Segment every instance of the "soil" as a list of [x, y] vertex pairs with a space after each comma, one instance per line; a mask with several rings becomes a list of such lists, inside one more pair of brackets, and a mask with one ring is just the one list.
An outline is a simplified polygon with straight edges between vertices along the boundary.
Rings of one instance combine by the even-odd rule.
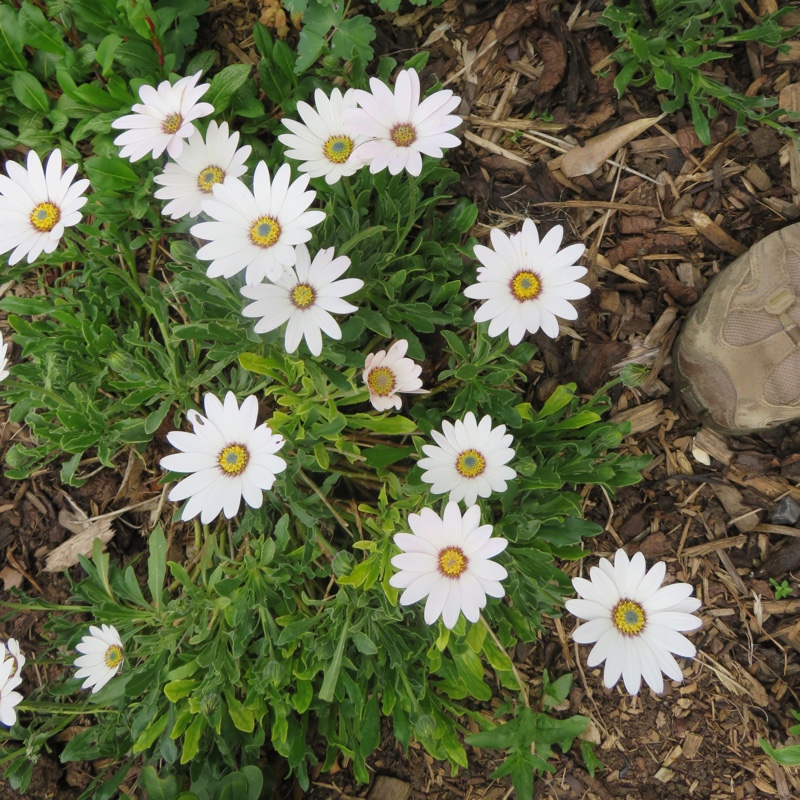
[[[603, 689], [601, 670], [586, 667], [587, 649], [571, 643], [572, 619], [550, 619], [539, 643], [511, 654], [535, 697], [545, 668], [554, 676], [570, 671], [576, 680], [562, 711], [590, 717], [587, 736], [605, 767], [590, 777], [577, 748], [554, 759], [555, 773], [543, 776], [535, 789], [538, 800], [707, 800], [799, 797], [800, 776], [767, 759], [757, 742], [763, 735], [775, 746], [789, 743], [790, 709], [800, 709], [800, 599], [776, 599], [768, 578], [784, 581], [799, 595], [797, 534], [768, 524], [781, 497], [799, 498], [800, 427], [791, 424], [764, 436], [720, 437], [687, 412], [674, 391], [670, 350], [684, 317], [714, 275], [746, 247], [800, 218], [800, 159], [790, 142], [766, 127], [738, 133], [733, 117], [722, 108], [712, 124], [712, 144], [704, 147], [684, 112], [665, 116], [589, 175], [567, 178], [558, 168], [563, 151], [636, 119], [661, 116], [658, 100], [651, 89], [634, 89], [616, 98], [613, 62], [593, 71], [614, 50], [614, 39], [597, 23], [604, 2], [446, 2], [438, 8], [404, 5], [399, 15], [378, 15], [377, 51], [403, 57], [422, 48], [431, 53], [422, 84], [439, 80], [462, 97], [464, 145], [449, 153], [450, 164], [461, 173], [461, 192], [478, 202], [482, 213], [473, 233], [483, 240], [491, 227], [514, 227], [527, 215], [543, 225], [564, 224], [568, 241], [584, 241], [592, 294], [581, 306], [579, 319], [555, 342], [537, 335], [542, 370], [531, 371], [530, 396], [541, 403], [558, 383], [575, 380], [583, 393], [593, 393], [625, 359], [653, 365], [651, 376], [641, 387], [614, 392], [615, 416], [632, 421], [627, 451], [654, 456], [642, 482], [609, 498], [595, 488], [585, 490], [585, 514], [603, 524], [606, 533], [590, 543], [598, 555], [609, 555], [619, 547], [667, 562], [669, 579], [692, 582], [703, 601], [703, 629], [693, 635], [699, 658], [683, 661], [685, 680], [658, 697], [646, 688], [638, 698]], [[59, 603], [69, 594], [66, 579], [42, 571], [44, 556], [69, 536], [61, 515], [74, 503], [92, 517], [158, 496], [144, 478], [157, 476], [156, 459], [145, 459], [142, 494], [126, 495], [125, 463], [114, 473], [102, 471], [79, 490], [61, 488], [56, 471], [46, 470], [21, 484], [0, 477], [0, 542], [9, 568], [25, 590]], [[369, 764], [373, 778], [368, 786], [357, 784], [345, 761], [314, 777], [309, 799], [506, 800], [514, 795], [506, 779], [490, 779], [499, 762], [495, 753], [468, 748], [470, 767], [455, 775], [415, 745], [403, 753], [388, 731]], [[710, 69], [733, 88], [775, 96], [800, 82], [799, 51], [785, 55], [750, 43]], [[271, 0], [262, 3], [213, 1], [204, 32], [225, 62], [255, 62], [252, 26], [257, 19], [293, 30]], [[78, 796], [83, 776], [64, 769], [54, 755], [41, 758], [28, 797], [69, 799]], [[137, 530], [148, 524], [149, 514], [133, 508], [121, 516], [109, 548], [113, 557], [130, 558], [143, 547]], [[30, 614], [11, 619], [4, 630], [34, 653], [41, 618]], [[25, 436], [25, 430], [6, 422], [0, 441], [4, 446]], [[759, 0], [747, 14], [769, 12], [774, 0]], [[282, 797], [302, 798], [299, 788], [285, 782]], [[708, 467], [694, 457], [698, 449], [712, 456]], [[15, 794], [0, 780], [0, 799]]]

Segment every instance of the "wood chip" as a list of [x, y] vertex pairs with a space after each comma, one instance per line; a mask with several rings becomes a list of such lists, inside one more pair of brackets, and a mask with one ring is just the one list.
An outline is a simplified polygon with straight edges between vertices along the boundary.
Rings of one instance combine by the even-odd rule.
[[769, 176], [757, 164], [753, 163], [748, 168], [744, 174], [744, 177], [748, 180], [758, 189], [763, 192], [769, 190], [772, 185]]
[[700, 556], [727, 548], [740, 548], [747, 542], [748, 538], [745, 534], [737, 536], [714, 540], [687, 548], [683, 550], [682, 555], [688, 557], [693, 557]]
[[115, 532], [111, 525], [111, 520], [107, 518], [101, 518], [94, 520], [82, 518], [77, 514], [64, 509], [59, 514], [59, 522], [75, 534], [48, 554], [44, 568], [48, 572], [60, 572], [77, 564], [79, 555], [91, 556], [94, 539], [99, 538], [104, 547], [113, 536]]
[[725, 252], [738, 256], [746, 252], [748, 248], [743, 244], [735, 240], [707, 215], [695, 209], [689, 209], [683, 212], [683, 216], [695, 229], [698, 233], [717, 247]]
[[710, 428], [703, 426], [693, 438], [693, 446], [703, 451], [726, 466], [730, 464], [733, 458], [733, 452], [722, 437]]
[[374, 786], [369, 795], [369, 800], [407, 800], [412, 788], [411, 784], [396, 778], [382, 775], [377, 777]]
[[664, 405], [663, 400], [657, 399], [650, 402], [618, 413], [611, 417], [611, 421], [616, 424], [620, 424], [624, 422], [631, 422], [631, 429], [629, 435], [637, 434], [651, 429], [656, 427], [664, 421], [662, 413]]
[[752, 531], [759, 523], [757, 510], [743, 504], [741, 493], [733, 487], [725, 484], [714, 484], [712, 488], [715, 494], [722, 504], [730, 518], [727, 524], [733, 524], [742, 532]]
[[683, 749], [684, 757], [688, 760], [694, 759], [698, 752], [703, 742], [703, 737], [689, 731], [684, 738]]
[[800, 42], [796, 41], [789, 41], [782, 44], [782, 47], [788, 47], [787, 52], [778, 52], [776, 56], [776, 64], [789, 64], [800, 63]]

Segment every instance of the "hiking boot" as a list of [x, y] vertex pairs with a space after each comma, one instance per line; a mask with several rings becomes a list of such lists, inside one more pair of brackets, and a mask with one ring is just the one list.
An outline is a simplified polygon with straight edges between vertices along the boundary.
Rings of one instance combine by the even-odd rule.
[[794, 224], [764, 238], [715, 277], [688, 316], [674, 348], [673, 359], [676, 386], [687, 406], [712, 426], [726, 433], [741, 434], [766, 430], [800, 417], [800, 224]]

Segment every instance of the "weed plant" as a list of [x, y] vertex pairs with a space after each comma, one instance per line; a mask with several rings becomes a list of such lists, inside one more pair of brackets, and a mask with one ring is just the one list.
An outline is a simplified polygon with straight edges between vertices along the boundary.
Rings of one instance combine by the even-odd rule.
[[[254, 34], [260, 57], [255, 80], [241, 63], [214, 72], [215, 54], [192, 49], [204, 2], [116, 4], [110, 0], [60, 0], [40, 6], [0, 6], [0, 98], [6, 106], [0, 147], [59, 149], [92, 180], [86, 215], [55, 252], [5, 274], [36, 291], [0, 302], [14, 332], [15, 364], [2, 390], [13, 420], [28, 425], [36, 444], [17, 444], [7, 453], [7, 476], [21, 480], [49, 465], [59, 465], [62, 482], [76, 487], [89, 478], [92, 461], [113, 469], [133, 450], [164, 449], [164, 430], [179, 428], [205, 392], [258, 395], [272, 430], [284, 436], [287, 467], [260, 507], [208, 526], [196, 521], [187, 559], [181, 562], [179, 515], [150, 532], [145, 563], [115, 564], [97, 542], [71, 579], [71, 602], [59, 606], [20, 594], [6, 609], [45, 612], [47, 638], [35, 660], [69, 665], [88, 620], [115, 626], [125, 644], [125, 668], [94, 695], [83, 694], [74, 678], [33, 688], [19, 706], [17, 724], [0, 732], [5, 779], [24, 793], [37, 759], [58, 733], [69, 734], [60, 761], [103, 761], [82, 797], [103, 800], [136, 783], [152, 798], [210, 799], [271, 797], [276, 790], [264, 768], [266, 750], [280, 753], [304, 789], [314, 763], [327, 770], [341, 757], [351, 760], [357, 780], [368, 781], [367, 758], [381, 742], [384, 720], [404, 749], [414, 740], [455, 769], [468, 766], [464, 738], [471, 723], [481, 730], [466, 741], [505, 752], [506, 760], [495, 776], [511, 775], [520, 797], [532, 797], [534, 773], [547, 769], [554, 744], [567, 751], [588, 720], [552, 711], [568, 693], [571, 676], [543, 677], [542, 697], [533, 699], [509, 657], [518, 643], [536, 643], [572, 588], [559, 563], [583, 557], [582, 541], [602, 530], [582, 517], [587, 485], [609, 492], [638, 481], [646, 459], [618, 454], [625, 430], [603, 419], [611, 404], [605, 392], [581, 399], [574, 385], [559, 386], [542, 406], [532, 401], [527, 370], [537, 350], [529, 341], [513, 347], [475, 324], [461, 289], [474, 278], [475, 205], [452, 196], [457, 174], [428, 158], [419, 177], [361, 171], [333, 186], [314, 181], [326, 219], [314, 232], [314, 245], [351, 258], [350, 276], [364, 280], [356, 313], [342, 322], [342, 340], [326, 342], [321, 357], [285, 352], [281, 334], [257, 335], [242, 314], [237, 282], [207, 278], [186, 222], [169, 223], [152, 197], [158, 164], [120, 160], [109, 124], [128, 111], [139, 88], [178, 74], [211, 71], [208, 100], [274, 172], [285, 150], [275, 137], [281, 118], [333, 80], [364, 88], [366, 59], [336, 60], [337, 38], [321, 68], [258, 26]], [[514, 435], [516, 479], [495, 499], [480, 500], [482, 518], [510, 543], [499, 560], [508, 571], [505, 600], [488, 603], [480, 622], [425, 625], [417, 607], [403, 608], [391, 583], [394, 533], [408, 529], [408, 515], [438, 503], [415, 463], [432, 431], [470, 411], [489, 415]], [[365, 355], [394, 337], [408, 340], [408, 356], [425, 364], [430, 395], [412, 399], [400, 413], [375, 413], [361, 379]], [[374, 72], [387, 79], [397, 62], [382, 57]], [[582, 750], [592, 771], [598, 763], [587, 744]], [[405, 66], [424, 66], [424, 54]]]
[[786, 8], [764, 15], [758, 24], [745, 28], [738, 19], [737, 7], [744, 5], [736, 0], [655, 0], [651, 3], [631, 0], [625, 3], [609, 3], [600, 19], [611, 31], [621, 45], [612, 55], [621, 68], [613, 84], [621, 96], [628, 86], [645, 86], [654, 83], [657, 90], [665, 94], [660, 103], [664, 112], [672, 113], [688, 105], [698, 137], [706, 146], [711, 143], [710, 121], [716, 117], [718, 102], [735, 112], [737, 125], [743, 131], [745, 120], [765, 124], [796, 140], [799, 136], [795, 128], [780, 121], [787, 113], [773, 97], [746, 95], [703, 71], [711, 62], [732, 58], [734, 46], [750, 41], [774, 48], [797, 33], [798, 28], [783, 28], [779, 19], [790, 9]]

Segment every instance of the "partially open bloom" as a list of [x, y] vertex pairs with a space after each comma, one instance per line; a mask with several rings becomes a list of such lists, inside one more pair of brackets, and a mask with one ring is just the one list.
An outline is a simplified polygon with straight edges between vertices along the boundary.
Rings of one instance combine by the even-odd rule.
[[590, 292], [589, 287], [576, 281], [587, 272], [586, 268], [573, 265], [585, 250], [584, 244], [573, 244], [559, 251], [564, 229], [560, 226], [553, 227], [540, 242], [536, 227], [532, 220], [526, 219], [520, 232], [509, 236], [499, 229], [491, 229], [491, 240], [494, 250], [478, 244], [474, 247], [475, 256], [484, 265], [478, 269], [477, 283], [463, 290], [467, 297], [486, 301], [475, 313], [475, 322], [490, 321], [488, 332], [490, 336], [498, 336], [507, 330], [511, 345], [517, 345], [526, 333], [534, 333], [540, 329], [554, 339], [559, 333], [558, 317], [570, 320], [577, 319], [577, 310], [567, 301], [586, 297]]
[[9, 374], [9, 370], [7, 369], [8, 361], [7, 354], [8, 344], [3, 341], [2, 333], [0, 333], [0, 381], [5, 379]]
[[27, 157], [27, 169], [13, 161], [7, 161], [5, 167], [8, 177], [0, 175], [0, 253], [12, 252], [9, 258], [9, 265], [14, 265], [25, 257], [30, 264], [43, 252], [50, 253], [56, 249], [65, 229], [78, 223], [82, 215], [78, 212], [88, 200], [83, 194], [90, 182], [84, 178], [73, 183], [78, 166], [73, 164], [62, 173], [62, 155], [57, 148], [50, 154], [45, 169], [35, 150], [29, 150]]
[[168, 442], [183, 452], [166, 456], [159, 461], [162, 467], [170, 471], [193, 473], [174, 486], [169, 495], [170, 501], [177, 502], [190, 498], [181, 515], [182, 520], [188, 520], [200, 514], [202, 523], [207, 524], [222, 512], [230, 519], [239, 511], [242, 498], [252, 508], [261, 508], [264, 492], [272, 488], [277, 474], [285, 470], [286, 462], [275, 454], [284, 446], [284, 436], [274, 434], [265, 423], [257, 427], [258, 403], [254, 394], [244, 399], [240, 408], [232, 391], [228, 392], [223, 403], [211, 394], [206, 394], [204, 399], [205, 417], [194, 410], [188, 410], [187, 417], [193, 428], [193, 433], [174, 431], [167, 434]]
[[114, 139], [114, 144], [121, 146], [120, 156], [134, 162], [149, 154], [156, 159], [165, 151], [174, 159], [182, 152], [184, 140], [192, 136], [196, 129], [192, 122], [213, 112], [214, 108], [210, 103], [198, 102], [211, 84], [196, 85], [201, 73], [179, 79], [173, 86], [167, 81], [161, 82], [157, 88], [147, 85], [140, 87], [139, 94], [142, 103], [131, 106], [133, 113], [114, 120], [110, 127], [126, 131]]
[[285, 117], [282, 124], [291, 132], [277, 136], [280, 142], [292, 149], [287, 150], [286, 156], [303, 162], [299, 167], [299, 171], [308, 173], [311, 178], [324, 177], [329, 186], [335, 183], [342, 177], [352, 175], [362, 166], [361, 162], [351, 157], [354, 151], [367, 137], [356, 134], [343, 120], [343, 110], [356, 108], [355, 90], [348, 90], [343, 96], [339, 88], [334, 88], [329, 98], [320, 88], [315, 91], [315, 108], [303, 101], [298, 102], [297, 110], [304, 123]]
[[121, 640], [117, 630], [114, 626], [103, 624], [100, 628], [93, 626], [89, 626], [89, 635], [84, 635], [75, 648], [81, 655], [74, 662], [74, 666], [79, 668], [75, 674], [76, 679], [86, 679], [80, 688], [91, 688], [92, 694], [96, 693], [114, 677], [122, 666], [124, 659], [124, 654]]
[[441, 159], [444, 149], [458, 146], [461, 140], [447, 132], [462, 123], [460, 117], [450, 114], [461, 102], [450, 89], [437, 91], [420, 102], [420, 85], [418, 73], [411, 68], [398, 73], [394, 93], [378, 78], [370, 78], [370, 92], [355, 89], [355, 96], [360, 108], [344, 110], [343, 121], [359, 134], [373, 138], [357, 147], [356, 156], [361, 162], [369, 164], [370, 172], [374, 174], [387, 168], [393, 176], [405, 169], [416, 177], [422, 172], [422, 154]]
[[238, 178], [214, 186], [214, 196], [204, 203], [203, 212], [216, 221], [198, 223], [191, 228], [192, 234], [209, 242], [198, 250], [198, 258], [212, 262], [206, 271], [209, 277], [231, 277], [244, 269], [247, 286], [253, 286], [264, 280], [277, 281], [286, 267], [294, 266], [297, 258], [294, 247], [311, 239], [310, 228], [325, 220], [325, 212], [307, 209], [316, 198], [315, 191], [306, 191], [310, 177], [305, 175], [292, 182], [289, 164], [282, 165], [271, 180], [268, 166], [262, 160], [255, 169], [252, 194]]
[[419, 378], [422, 368], [411, 359], [404, 356], [408, 347], [408, 340], [401, 339], [394, 343], [387, 352], [383, 350], [367, 355], [363, 375], [363, 379], [370, 393], [370, 403], [379, 411], [384, 411], [390, 408], [401, 409], [402, 401], [398, 394], [402, 393], [425, 394], [429, 391], [422, 389], [422, 382]]
[[204, 201], [212, 197], [214, 185], [239, 177], [246, 172], [245, 160], [249, 157], [252, 148], [248, 145], [238, 148], [239, 132], [229, 134], [227, 121], [219, 125], [214, 121], [210, 121], [205, 139], [198, 130], [193, 134], [180, 155], [166, 165], [162, 173], [155, 176], [154, 181], [163, 187], [154, 192], [156, 198], [172, 200], [163, 208], [163, 214], [177, 220], [185, 216], [195, 217], [201, 212]]
[[447, 421], [442, 422], [442, 433], [430, 431], [438, 446], [425, 445], [421, 448], [427, 457], [419, 460], [418, 465], [425, 471], [421, 477], [424, 482], [432, 484], [431, 492], [435, 494], [449, 493], [449, 500], [455, 502], [463, 499], [468, 507], [474, 504], [478, 497], [488, 497], [493, 492], [502, 492], [507, 489], [507, 481], [516, 478], [516, 470], [505, 465], [516, 455], [510, 447], [514, 437], [505, 433], [505, 424], [493, 429], [491, 418], [487, 415], [478, 423], [473, 412], [468, 412], [463, 421], [457, 420], [454, 424]]
[[25, 663], [25, 657], [20, 651], [18, 642], [13, 638], [4, 643], [0, 641], [0, 724], [10, 727], [16, 723], [16, 706], [22, 701], [23, 697], [19, 692], [15, 691], [22, 682], [21, 670]]
[[500, 582], [508, 576], [506, 569], [491, 560], [505, 549], [508, 543], [505, 539], [491, 536], [494, 527], [480, 524], [480, 508], [473, 504], [462, 516], [457, 503], [449, 502], [442, 518], [429, 508], [423, 508], [419, 514], [408, 514], [408, 523], [414, 533], [397, 533], [393, 541], [404, 552], [392, 558], [391, 563], [400, 571], [391, 577], [389, 585], [405, 590], [399, 599], [400, 605], [410, 605], [427, 597], [424, 614], [425, 623], [431, 625], [441, 616], [446, 628], [453, 629], [462, 611], [469, 622], [477, 622], [488, 596], [499, 598], [506, 594]]
[[322, 349], [322, 332], [334, 339], [341, 339], [341, 329], [331, 313], [344, 314], [358, 311], [357, 307], [341, 299], [359, 290], [364, 285], [362, 280], [353, 278], [337, 280], [350, 266], [350, 259], [345, 256], [333, 257], [334, 249], [328, 248], [317, 252], [312, 262], [306, 245], [298, 245], [296, 267], [287, 267], [274, 285], [265, 283], [242, 287], [241, 292], [245, 297], [256, 301], [245, 307], [242, 312], [245, 317], [261, 317], [254, 327], [255, 333], [266, 333], [288, 322], [285, 334], [285, 348], [287, 353], [294, 353], [303, 338], [313, 356], [319, 356]]
[[582, 644], [596, 642], [587, 659], [588, 667], [594, 667], [605, 661], [604, 683], [607, 688], [613, 688], [622, 676], [628, 694], [639, 694], [642, 676], [654, 692], [661, 693], [664, 688], [662, 672], [675, 682], [683, 681], [683, 674], [673, 655], [692, 657], [697, 653], [694, 645], [678, 631], [691, 631], [701, 627], [702, 621], [691, 613], [701, 606], [700, 599], [692, 597], [693, 587], [685, 583], [675, 583], [662, 587], [667, 565], [659, 561], [647, 572], [644, 555], [637, 553], [630, 559], [622, 549], [616, 552], [613, 566], [606, 558], [601, 558], [598, 567], [591, 567], [589, 580], [577, 577], [571, 580], [580, 599], [566, 600], [566, 609], [579, 618], [589, 620], [573, 631], [573, 640]]

